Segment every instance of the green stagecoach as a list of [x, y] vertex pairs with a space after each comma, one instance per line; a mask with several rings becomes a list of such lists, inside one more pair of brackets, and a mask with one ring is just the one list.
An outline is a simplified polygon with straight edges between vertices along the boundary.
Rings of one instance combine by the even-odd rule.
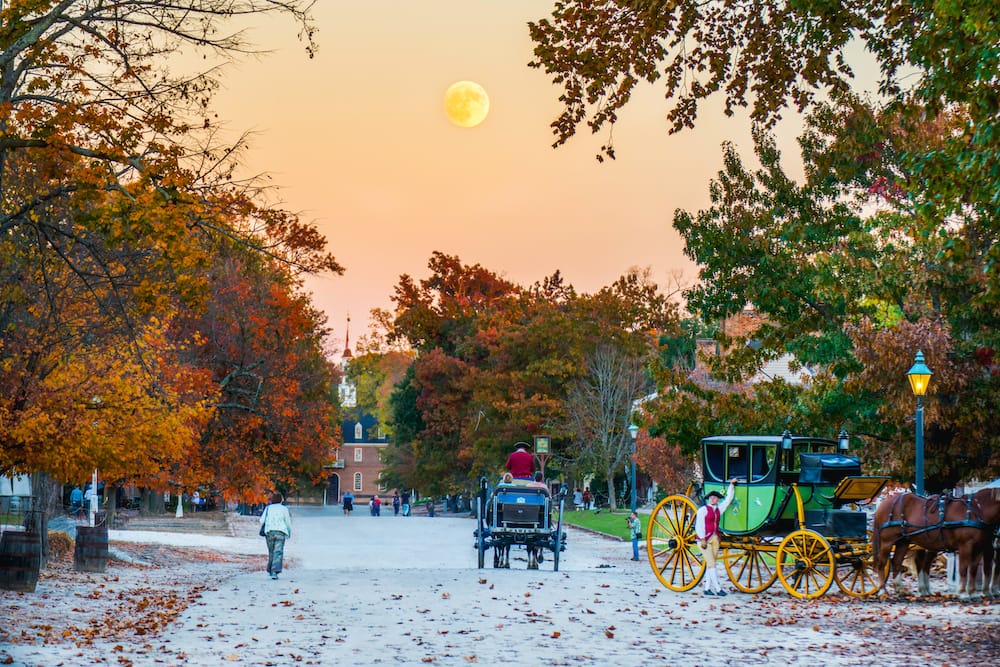
[[728, 435], [707, 437], [702, 440], [702, 481], [692, 483], [685, 495], [671, 495], [659, 503], [651, 514], [646, 535], [647, 556], [657, 578], [672, 591], [687, 591], [697, 585], [706, 571], [695, 536], [695, 514], [705, 495], [714, 490], [726, 495], [729, 479], [738, 478], [732, 503], [723, 515], [720, 557], [735, 588], [746, 593], [762, 593], [778, 579], [790, 594], [804, 599], [822, 596], [835, 581], [845, 594], [860, 597], [876, 593], [880, 584], [871, 567], [872, 557], [867, 515], [855, 505], [878, 494], [889, 478], [862, 476], [858, 458], [847, 456], [847, 434], [842, 432], [839, 440], [791, 435], [787, 431], [781, 436]]

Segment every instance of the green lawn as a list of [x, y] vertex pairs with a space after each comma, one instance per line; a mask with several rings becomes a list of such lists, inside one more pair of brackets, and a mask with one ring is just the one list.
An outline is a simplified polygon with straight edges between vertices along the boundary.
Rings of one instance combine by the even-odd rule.
[[[572, 525], [581, 527], [623, 539], [629, 539], [627, 521], [629, 513], [625, 511], [613, 513], [605, 509], [598, 512], [566, 510], [563, 515], [563, 522]], [[641, 514], [640, 521], [646, 522]]]

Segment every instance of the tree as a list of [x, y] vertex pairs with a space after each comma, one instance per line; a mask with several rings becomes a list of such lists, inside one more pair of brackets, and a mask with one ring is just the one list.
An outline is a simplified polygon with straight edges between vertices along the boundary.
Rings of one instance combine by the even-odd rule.
[[614, 485], [615, 472], [631, 457], [632, 439], [628, 429], [632, 419], [633, 402], [641, 397], [646, 386], [644, 375], [644, 361], [641, 357], [631, 356], [610, 344], [596, 348], [587, 361], [585, 376], [574, 384], [567, 399], [567, 417], [576, 441], [576, 450], [581, 458], [582, 467], [600, 470], [607, 482], [607, 489], [611, 510], [616, 510], [616, 495]]
[[[497, 472], [514, 442], [539, 434], [548, 435], [558, 456], [553, 462], [565, 470], [584, 463], [577, 445], [582, 441], [567, 418], [567, 392], [584, 374], [589, 353], [604, 343], [639, 357], [649, 347], [649, 328], [666, 328], [676, 316], [675, 310], [643, 271], [634, 271], [593, 295], [580, 295], [556, 273], [527, 289], [502, 281], [484, 267], [462, 265], [460, 260], [435, 253], [429, 265], [435, 274], [418, 284], [405, 275], [397, 289], [397, 315], [391, 336], [411, 342], [419, 351], [404, 389], [393, 395], [395, 442], [390, 445], [386, 460], [401, 467], [397, 474], [424, 488], [460, 490], [474, 477]], [[452, 466], [440, 468], [442, 460]]]

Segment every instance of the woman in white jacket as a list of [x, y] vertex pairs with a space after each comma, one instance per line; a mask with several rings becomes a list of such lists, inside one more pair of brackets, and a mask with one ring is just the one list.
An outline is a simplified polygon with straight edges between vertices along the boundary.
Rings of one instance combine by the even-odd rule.
[[271, 497], [269, 502], [262, 515], [260, 521], [268, 549], [268, 560], [267, 571], [272, 579], [277, 579], [282, 570], [284, 545], [286, 539], [291, 538], [291, 520], [289, 510], [282, 503], [283, 499], [280, 493], [275, 492]]

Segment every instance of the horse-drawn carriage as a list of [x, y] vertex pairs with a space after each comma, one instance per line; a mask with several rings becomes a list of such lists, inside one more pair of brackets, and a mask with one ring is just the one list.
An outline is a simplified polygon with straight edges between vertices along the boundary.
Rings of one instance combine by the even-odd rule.
[[[500, 483], [490, 492], [486, 478], [482, 478], [480, 492], [478, 496], [478, 526], [474, 533], [478, 555], [478, 568], [484, 568], [487, 548], [493, 550], [493, 568], [510, 568], [510, 548], [517, 546], [527, 550], [527, 569], [537, 569], [544, 560], [544, 551], [550, 551], [554, 571], [558, 571], [561, 552], [565, 550], [566, 536], [562, 529], [562, 520], [566, 486], [562, 487], [559, 493], [553, 498], [545, 486], [519, 480], [509, 483]], [[554, 510], [556, 514], [555, 526], [552, 521]]]
[[671, 495], [658, 504], [650, 517], [646, 534], [647, 554], [655, 575], [669, 590], [688, 591], [700, 582], [706, 570], [694, 531], [697, 507], [712, 490], [725, 494], [729, 479], [738, 479], [733, 502], [722, 516], [720, 556], [733, 586], [746, 593], [762, 593], [778, 579], [789, 594], [801, 598], [816, 598], [826, 593], [834, 582], [848, 595], [859, 597], [875, 594], [882, 584], [872, 568], [872, 551], [866, 513], [856, 508], [856, 503], [869, 500], [879, 493], [889, 478], [862, 475], [858, 458], [847, 456], [847, 435], [842, 433], [840, 440], [795, 436], [787, 432], [782, 436], [713, 436], [702, 439], [702, 481], [693, 483], [685, 495]]

